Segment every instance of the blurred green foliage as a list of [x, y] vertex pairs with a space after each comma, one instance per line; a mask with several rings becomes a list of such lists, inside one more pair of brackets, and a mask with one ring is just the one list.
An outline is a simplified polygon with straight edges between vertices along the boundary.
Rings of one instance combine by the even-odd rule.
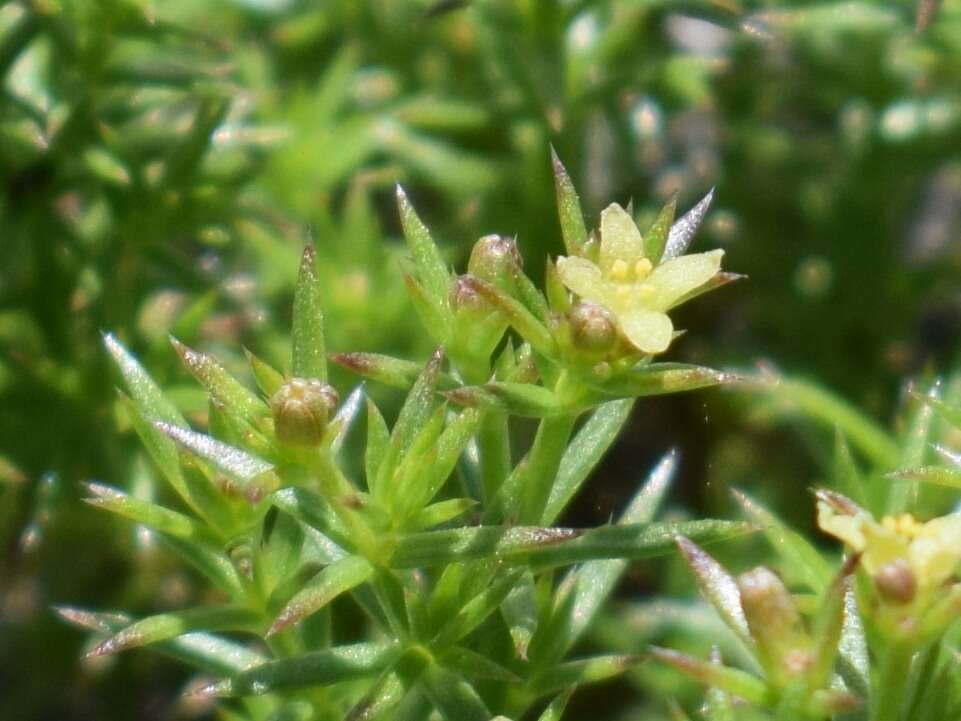
[[[933, 369], [947, 371], [956, 359], [961, 313], [956, 277], [961, 263], [961, 7], [947, 2], [919, 33], [912, 3], [575, 0], [357, 1], [257, 0], [11, 0], [0, 4], [0, 410], [0, 715], [9, 719], [179, 717], [197, 711], [176, 699], [181, 672], [151, 657], [135, 655], [109, 670], [78, 662], [77, 636], [53, 622], [47, 608], [58, 600], [140, 610], [177, 605], [193, 586], [160, 552], [77, 504], [79, 481], [97, 477], [133, 489], [152, 489], [151, 473], [127, 428], [117, 428], [115, 396], [98, 332], [115, 331], [175, 393], [187, 414], [203, 412], [203, 402], [166, 348], [168, 332], [239, 367], [241, 344], [282, 365], [297, 259], [307, 234], [315, 239], [323, 271], [331, 350], [376, 350], [424, 357], [401, 280], [392, 184], [402, 181], [458, 268], [479, 234], [516, 234], [533, 276], [560, 246], [549, 160], [551, 142], [565, 161], [591, 217], [610, 201], [628, 202], [645, 222], [677, 190], [684, 208], [716, 185], [715, 206], [699, 243], [725, 246], [729, 265], [751, 279], [681, 314], [698, 331], [674, 350], [675, 358], [747, 367], [761, 357], [837, 392], [883, 425], [892, 416], [902, 379]], [[830, 473], [833, 410], [822, 413], [823, 428], [785, 434], [778, 421], [804, 405], [805, 396], [762, 392], [646, 404], [570, 521], [601, 522], [629, 496], [641, 470], [672, 444], [683, 450], [686, 512], [731, 510], [727, 487], [744, 486], [805, 529], [812, 525], [806, 486]], [[613, 717], [660, 718], [664, 693], [681, 693], [664, 669], [644, 669], [645, 697], [601, 691]], [[691, 586], [676, 562], [637, 568], [627, 590], [678, 592]], [[599, 623], [598, 635], [611, 636], [613, 616]]]

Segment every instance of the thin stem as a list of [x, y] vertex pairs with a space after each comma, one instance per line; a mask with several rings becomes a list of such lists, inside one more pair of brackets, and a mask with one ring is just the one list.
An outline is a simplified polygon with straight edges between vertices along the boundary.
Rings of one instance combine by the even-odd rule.
[[520, 515], [518, 520], [522, 523], [537, 523], [543, 513], [563, 455], [571, 436], [577, 416], [576, 414], [564, 414], [545, 418], [541, 421], [532, 447], [524, 461], [525, 466], [523, 476]]
[[510, 472], [511, 461], [509, 431], [506, 413], [496, 410], [488, 410], [483, 413], [477, 432], [477, 442], [480, 464], [481, 478], [485, 502], [490, 502], [495, 496]]
[[872, 705], [872, 721], [897, 721], [901, 719], [912, 660], [915, 652], [914, 644], [904, 640], [896, 640], [891, 643], [884, 658], [878, 679], [878, 684]]

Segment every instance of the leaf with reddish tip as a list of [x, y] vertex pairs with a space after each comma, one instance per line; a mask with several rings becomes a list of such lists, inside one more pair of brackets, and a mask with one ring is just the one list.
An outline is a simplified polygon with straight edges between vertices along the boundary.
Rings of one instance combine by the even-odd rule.
[[117, 489], [97, 483], [87, 483], [86, 488], [93, 496], [84, 500], [89, 505], [111, 511], [159, 532], [185, 539], [210, 537], [209, 531], [188, 516], [127, 494]]
[[[409, 389], [423, 370], [423, 365], [415, 362], [375, 353], [352, 352], [331, 355], [330, 360], [344, 368], [363, 377], [391, 386], [404, 389]], [[459, 385], [449, 374], [441, 372], [438, 375], [438, 388], [454, 388]]]
[[292, 369], [294, 377], [303, 378], [314, 378], [326, 382], [327, 377], [323, 306], [320, 282], [316, 267], [316, 253], [313, 245], [307, 245], [304, 249], [294, 296], [292, 334]]
[[[242, 645], [208, 633], [190, 632], [175, 638], [157, 642], [152, 649], [177, 659], [191, 666], [211, 673], [224, 674], [236, 673], [264, 662], [266, 658]], [[131, 623], [131, 618], [122, 614], [93, 612], [82, 609], [61, 606], [53, 608], [60, 618], [75, 626], [100, 633], [116, 633]]]
[[820, 594], [825, 590], [832, 577], [832, 570], [828, 562], [815, 547], [802, 536], [788, 527], [766, 508], [743, 492], [734, 490], [733, 494], [748, 517], [758, 524], [773, 548], [785, 562], [785, 567], [792, 575], [797, 577], [816, 593]]
[[373, 574], [373, 567], [363, 558], [356, 556], [348, 556], [326, 567], [304, 588], [291, 599], [280, 613], [267, 632], [267, 636], [271, 636], [298, 622], [321, 609], [339, 595], [365, 582]]
[[208, 697], [241, 697], [309, 687], [321, 687], [352, 680], [376, 676], [395, 661], [398, 655], [397, 645], [393, 642], [380, 643], [360, 643], [268, 661], [239, 673], [228, 679], [214, 683], [194, 691], [193, 695]]
[[182, 362], [187, 369], [204, 388], [213, 401], [229, 409], [247, 421], [252, 422], [257, 418], [267, 414], [268, 408], [262, 400], [228, 372], [213, 356], [196, 351], [183, 344], [175, 338], [170, 338], [171, 342]]
[[759, 706], [770, 706], [776, 702], [776, 697], [761, 680], [746, 672], [725, 666], [718, 665], [692, 657], [675, 650], [651, 646], [650, 653], [654, 658], [686, 674], [704, 685], [716, 687], [726, 692]]
[[221, 606], [201, 607], [151, 616], [127, 626], [95, 647], [87, 656], [92, 657], [113, 654], [126, 650], [159, 642], [178, 637], [195, 630], [214, 631], [229, 630], [256, 633], [259, 629], [260, 616], [248, 609], [231, 604]]
[[559, 405], [559, 400], [552, 391], [537, 385], [496, 381], [480, 386], [466, 386], [445, 392], [444, 396], [463, 406], [498, 409], [515, 416], [537, 418], [567, 412]]
[[275, 490], [279, 483], [271, 464], [240, 449], [221, 442], [209, 436], [178, 426], [157, 422], [154, 426], [200, 458], [210, 463], [240, 488], [251, 502], [259, 501], [265, 494]]
[[703, 543], [723, 540], [756, 530], [751, 524], [712, 520], [694, 521], [606, 526], [590, 529], [487, 526], [407, 534], [400, 537], [390, 564], [396, 568], [417, 568], [473, 559], [489, 558], [505, 564], [524, 564], [538, 570], [592, 560], [617, 558], [636, 559], [660, 555], [674, 551], [674, 539], [680, 534]]
[[731, 384], [743, 381], [743, 377], [736, 373], [720, 371], [705, 367], [679, 363], [654, 363], [614, 376], [603, 382], [593, 383], [594, 387], [608, 395], [622, 397], [634, 397], [669, 394], [699, 389], [714, 386]]
[[644, 659], [640, 655], [605, 655], [563, 663], [541, 673], [529, 682], [533, 693], [539, 695], [548, 695], [587, 684], [603, 681], [621, 674]]
[[429, 231], [414, 209], [403, 189], [399, 184], [396, 188], [397, 200], [404, 236], [416, 267], [418, 278], [434, 302], [443, 308], [447, 302], [447, 295], [450, 282], [450, 273]]
[[938, 466], [923, 466], [923, 467], [904, 469], [886, 475], [885, 477], [894, 480], [903, 481], [908, 480], [955, 488], [961, 488], [961, 471]]
[[696, 544], [680, 535], [677, 539], [677, 544], [684, 558], [695, 577], [700, 591], [716, 610], [727, 626], [750, 648], [752, 643], [747, 621], [742, 608], [739, 590], [736, 581], [719, 563]]
[[565, 246], [569, 255], [580, 256], [585, 255], [588, 236], [577, 192], [569, 174], [552, 146], [551, 155], [560, 225]]
[[691, 243], [695, 234], [704, 218], [713, 199], [714, 187], [699, 202], [672, 225], [664, 248], [663, 259], [668, 260], [683, 255]]

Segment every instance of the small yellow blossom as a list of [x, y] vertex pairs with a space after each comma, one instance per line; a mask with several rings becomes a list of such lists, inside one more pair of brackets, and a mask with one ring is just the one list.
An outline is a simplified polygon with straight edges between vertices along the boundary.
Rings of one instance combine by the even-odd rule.
[[852, 503], [850, 508], [841, 508], [822, 497], [818, 502], [818, 524], [822, 530], [841, 540], [853, 550], [862, 553], [861, 562], [864, 569], [875, 578], [883, 571], [898, 566], [905, 567], [913, 574], [920, 597], [926, 597], [928, 592], [941, 586], [950, 578], [961, 561], [961, 514], [946, 515], [922, 523], [909, 514], [884, 517], [879, 523], [869, 514]]
[[673, 325], [667, 313], [683, 296], [708, 282], [719, 272], [723, 249], [668, 259], [656, 266], [645, 254], [642, 237], [631, 216], [620, 205], [612, 204], [602, 212], [598, 263], [579, 257], [559, 257], [557, 264], [558, 273], [565, 286], [583, 299], [604, 306], [615, 316], [621, 331], [631, 344], [644, 353], [654, 354], [665, 351], [673, 338]]

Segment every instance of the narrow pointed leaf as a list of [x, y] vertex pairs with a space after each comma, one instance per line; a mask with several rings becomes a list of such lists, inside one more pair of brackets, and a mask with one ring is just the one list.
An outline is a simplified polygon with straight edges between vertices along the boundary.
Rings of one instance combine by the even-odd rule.
[[[424, 368], [422, 364], [376, 353], [352, 352], [353, 353], [333, 354], [330, 358], [333, 362], [354, 373], [381, 383], [406, 390], [410, 388]], [[442, 389], [450, 389], [458, 386], [457, 382], [446, 373], [438, 373], [438, 387]]]
[[365, 396], [363, 383], [354, 389], [341, 404], [339, 409], [330, 423], [330, 427], [334, 429], [334, 435], [331, 441], [331, 449], [334, 454], [340, 451], [348, 434], [353, 427], [359, 415]]
[[861, 505], [867, 505], [866, 490], [864, 484], [846, 440], [840, 430], [836, 428], [833, 468], [834, 475], [837, 486], [840, 490]]
[[155, 424], [157, 428], [205, 461], [210, 463], [239, 487], [250, 501], [257, 501], [266, 493], [275, 489], [278, 482], [272, 465], [238, 448], [228, 445], [208, 436], [180, 427], [161, 422]]
[[415, 514], [411, 519], [410, 526], [415, 529], [430, 529], [448, 522], [466, 513], [477, 506], [477, 501], [470, 498], [453, 498], [428, 505]]
[[464, 677], [498, 681], [506, 683], [520, 683], [522, 679], [507, 668], [480, 654], [463, 647], [455, 646], [446, 651], [438, 658], [438, 662], [446, 668]]
[[770, 706], [777, 700], [761, 680], [746, 672], [725, 666], [719, 666], [712, 663], [691, 657], [671, 649], [652, 647], [650, 650], [653, 657], [660, 661], [673, 667], [705, 685], [716, 687], [758, 706]]
[[568, 689], [562, 692], [552, 700], [538, 718], [537, 721], [561, 721], [563, 715], [572, 694], [574, 690]]
[[348, 538], [347, 531], [328, 502], [316, 492], [306, 488], [291, 487], [275, 492], [270, 499], [271, 503], [281, 510], [289, 514], [320, 534], [324, 540], [323, 544], [331, 555], [331, 560], [338, 560], [346, 555], [340, 544]]
[[453, 644], [471, 632], [499, 607], [522, 575], [523, 570], [514, 570], [504, 574], [498, 579], [492, 582], [490, 586], [465, 603], [458, 614], [439, 631], [435, 638], [435, 642], [440, 646]]
[[403, 279], [415, 311], [423, 326], [435, 343], [446, 344], [452, 331], [453, 315], [448, 308], [435, 300], [419, 280], [413, 275], [405, 272]]
[[625, 399], [606, 403], [595, 410], [565, 451], [544, 512], [541, 521], [546, 525], [552, 524], [577, 492], [592, 470], [614, 442], [628, 419], [633, 405], [633, 399]]
[[[179, 660], [191, 666], [208, 672], [220, 674], [231, 674], [243, 671], [266, 661], [265, 657], [238, 643], [207, 633], [191, 632], [172, 639], [155, 643], [153, 649]], [[56, 613], [64, 620], [73, 625], [100, 633], [116, 633], [130, 624], [132, 619], [122, 614], [92, 612], [72, 607], [55, 607]]]
[[[921, 465], [929, 448], [929, 438], [932, 431], [934, 415], [934, 408], [929, 404], [919, 403], [915, 409], [907, 424], [906, 432], [902, 440], [898, 467], [903, 468], [913, 468]], [[917, 493], [917, 481], [910, 477], [902, 477], [892, 483], [889, 491], [885, 511], [891, 515], [896, 515], [907, 510]], [[935, 382], [926, 395], [936, 399], [940, 396], [940, 382]]]
[[441, 306], [445, 306], [450, 280], [450, 273], [441, 255], [428, 230], [414, 209], [403, 189], [398, 185], [396, 189], [397, 201], [404, 235], [415, 265], [419, 279], [435, 303]]
[[449, 422], [428, 454], [421, 454], [421, 472], [410, 476], [413, 480], [406, 489], [402, 489], [401, 498], [407, 497], [407, 507], [419, 510], [438, 493], [454, 469], [460, 456], [477, 429], [480, 413], [469, 408]]
[[308, 687], [321, 687], [352, 680], [376, 676], [391, 664], [399, 654], [395, 643], [363, 643], [338, 647], [270, 661], [237, 674], [231, 678], [211, 684], [197, 691], [196, 695], [212, 697], [242, 697]]
[[537, 602], [535, 581], [533, 575], [529, 570], [519, 577], [501, 605], [501, 612], [512, 639], [517, 657], [526, 661], [528, 657], [528, 648], [539, 624], [539, 611]]
[[679, 537], [677, 543], [682, 555], [693, 573], [700, 591], [716, 610], [726, 624], [749, 648], [752, 644], [747, 622], [742, 608], [739, 590], [735, 580], [716, 560], [687, 538]]
[[939, 466], [925, 466], [921, 467], [904, 469], [887, 474], [888, 478], [900, 481], [908, 480], [961, 489], [961, 470], [952, 469]]
[[664, 248], [663, 259], [667, 260], [683, 255], [692, 242], [694, 236], [705, 216], [713, 199], [714, 189], [712, 188], [707, 195], [672, 225]]
[[789, 528], [767, 509], [755, 500], [743, 493], [735, 490], [733, 494], [748, 517], [757, 523], [774, 549], [781, 557], [792, 574], [797, 575], [810, 588], [817, 593], [822, 593], [830, 582], [832, 570], [829, 564], [816, 548], [802, 536]]
[[390, 564], [396, 568], [417, 568], [473, 559], [490, 558], [506, 564], [528, 564], [539, 569], [592, 560], [616, 558], [634, 559], [645, 558], [673, 552], [675, 538], [681, 534], [701, 544], [728, 539], [757, 529], [751, 524], [713, 520], [686, 521], [601, 527], [589, 529], [488, 526], [407, 534], [399, 538]]
[[304, 250], [294, 297], [292, 337], [292, 369], [294, 377], [305, 378], [314, 378], [326, 382], [327, 376], [323, 310], [320, 283], [316, 267], [316, 253], [313, 245], [307, 245]]
[[365, 473], [369, 490], [373, 493], [379, 470], [387, 452], [390, 441], [390, 434], [382, 415], [374, 402], [368, 399], [367, 404], [367, 433], [365, 451]]
[[480, 697], [471, 685], [461, 677], [442, 668], [432, 666], [422, 678], [422, 684], [424, 691], [442, 717], [447, 721], [491, 721], [492, 715]]
[[668, 394], [739, 382], [743, 378], [735, 373], [719, 371], [711, 368], [679, 363], [655, 363], [613, 377], [602, 383], [595, 383], [594, 387], [609, 395], [624, 397], [635, 397]]
[[103, 338], [106, 347], [120, 371], [128, 391], [136, 406], [145, 418], [152, 420], [159, 420], [175, 425], [186, 425], [184, 418], [172, 403], [164, 397], [159, 387], [139, 363], [112, 334], [105, 334]]
[[373, 567], [364, 559], [357, 556], [348, 556], [323, 569], [307, 586], [293, 597], [280, 613], [266, 634], [271, 636], [296, 623], [319, 610], [339, 595], [366, 581], [373, 574]]
[[171, 342], [184, 365], [204, 388], [213, 400], [226, 407], [249, 422], [267, 413], [268, 409], [264, 402], [229, 373], [218, 361], [208, 354], [196, 351], [181, 343], [176, 338], [171, 338]]
[[270, 397], [283, 385], [284, 381], [283, 375], [263, 360], [248, 350], [243, 349], [258, 387], [265, 396]]
[[223, 630], [257, 632], [260, 616], [248, 609], [234, 605], [223, 605], [197, 608], [151, 616], [127, 626], [104, 641], [91, 651], [87, 656], [98, 656], [112, 654], [133, 648], [152, 644], [181, 636], [192, 631], [203, 630], [208, 632]]
[[90, 483], [85, 485], [92, 497], [84, 499], [89, 505], [111, 511], [159, 532], [185, 539], [196, 538], [209, 538], [209, 532], [190, 517], [144, 500], [136, 498], [116, 489], [98, 483]]
[[444, 396], [458, 404], [466, 406], [500, 410], [514, 416], [538, 418], [565, 412], [570, 409], [562, 408], [558, 399], [552, 391], [537, 385], [496, 381], [480, 386], [466, 386], [445, 392]]
[[556, 153], [552, 146], [551, 153], [553, 170], [559, 217], [563, 240], [568, 254], [578, 256], [584, 255], [588, 237], [578, 195], [569, 174]]
[[466, 286], [492, 304], [527, 342], [541, 354], [549, 357], [553, 355], [556, 349], [553, 337], [547, 327], [529, 310], [521, 303], [494, 286], [474, 277], [468, 275], [463, 277], [463, 282]]
[[210, 580], [213, 584], [233, 597], [241, 597], [244, 592], [241, 580], [235, 568], [228, 558], [220, 551], [204, 543], [200, 543], [195, 539], [187, 541], [174, 536], [160, 535], [162, 542], [181, 559], [193, 567]]
[[641, 661], [643, 657], [635, 655], [606, 655], [562, 663], [541, 674], [530, 682], [532, 690], [536, 695], [548, 695], [587, 684], [603, 681], [621, 674]]
[[644, 238], [645, 254], [655, 266], [659, 264], [663, 256], [672, 227], [676, 210], [676, 194], [660, 211]]

